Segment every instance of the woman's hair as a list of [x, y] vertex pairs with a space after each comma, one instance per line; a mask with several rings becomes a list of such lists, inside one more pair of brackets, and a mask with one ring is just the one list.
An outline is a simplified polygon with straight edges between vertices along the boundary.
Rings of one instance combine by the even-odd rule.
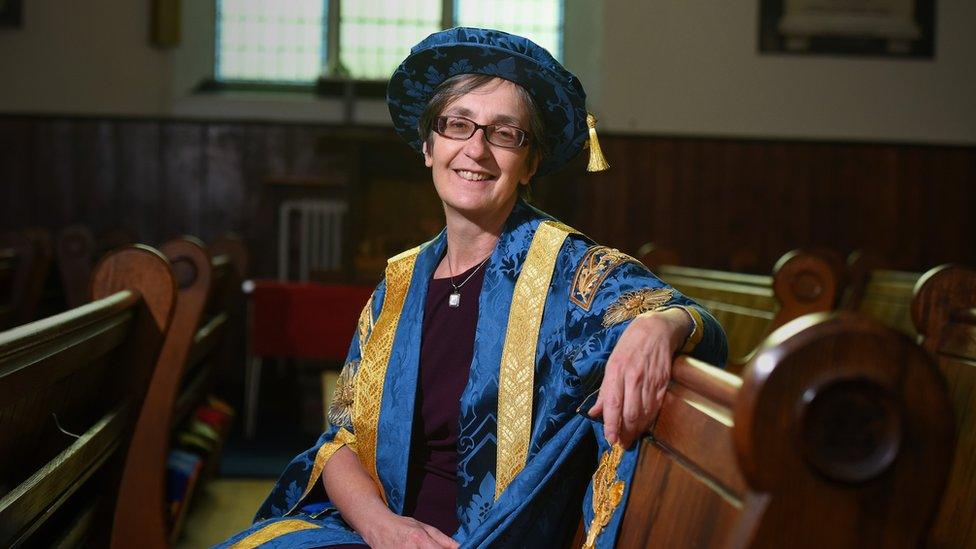
[[[418, 125], [419, 134], [427, 144], [428, 150], [433, 146], [432, 133], [434, 119], [442, 113], [446, 107], [461, 97], [486, 85], [497, 77], [489, 75], [475, 74], [460, 74], [447, 79], [438, 86], [420, 118]], [[526, 162], [541, 161], [548, 157], [549, 152], [544, 138], [545, 132], [545, 127], [540, 110], [532, 97], [526, 89], [515, 83], [516, 96], [524, 109], [529, 115], [529, 154]], [[523, 188], [527, 191], [528, 187], [520, 187], [520, 194]]]

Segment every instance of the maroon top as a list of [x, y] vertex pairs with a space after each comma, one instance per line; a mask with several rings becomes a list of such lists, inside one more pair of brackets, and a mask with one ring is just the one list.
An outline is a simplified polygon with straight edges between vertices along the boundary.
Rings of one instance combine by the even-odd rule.
[[[419, 379], [413, 426], [404, 515], [435, 527], [450, 537], [459, 527], [456, 510], [457, 482], [457, 442], [459, 434], [460, 399], [468, 380], [473, 351], [479, 301], [485, 268], [479, 265], [453, 277], [456, 284], [466, 281], [460, 289], [460, 304], [456, 308], [448, 306], [448, 299], [453, 290], [450, 279], [430, 279], [425, 306], [419, 368]], [[467, 279], [474, 269], [479, 270]]]

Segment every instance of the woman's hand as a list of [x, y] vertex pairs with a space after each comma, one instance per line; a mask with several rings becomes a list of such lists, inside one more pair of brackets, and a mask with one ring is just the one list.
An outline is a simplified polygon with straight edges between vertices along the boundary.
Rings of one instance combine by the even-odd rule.
[[611, 445], [618, 442], [627, 449], [640, 435], [648, 429], [663, 401], [670, 379], [673, 356], [687, 338], [693, 327], [693, 322], [689, 314], [677, 307], [663, 311], [643, 314], [634, 319], [621, 336], [608, 361], [597, 401], [587, 414], [592, 417], [603, 416], [605, 438]]
[[336, 451], [323, 468], [322, 479], [326, 491], [346, 522], [361, 535], [371, 548], [408, 548], [454, 549], [458, 547], [457, 542], [434, 527], [420, 522], [412, 518], [399, 516], [391, 511], [381, 498], [374, 484], [354, 452], [344, 445]]
[[435, 549], [455, 549], [460, 546], [455, 540], [432, 526], [428, 525], [409, 517], [403, 517], [391, 513], [382, 519], [375, 521], [371, 526], [361, 533], [367, 544], [372, 548], [404, 548]]

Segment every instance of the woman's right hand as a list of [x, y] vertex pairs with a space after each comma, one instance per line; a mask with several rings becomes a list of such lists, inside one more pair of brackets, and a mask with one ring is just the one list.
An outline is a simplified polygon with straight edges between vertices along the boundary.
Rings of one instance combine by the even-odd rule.
[[390, 513], [386, 519], [376, 522], [365, 532], [361, 532], [365, 541], [373, 549], [397, 548], [442, 549], [457, 549], [459, 545], [457, 541], [432, 526], [428, 525], [409, 517], [404, 517]]
[[344, 445], [336, 451], [323, 467], [322, 480], [326, 491], [346, 522], [354, 528], [372, 548], [395, 548], [454, 549], [460, 546], [457, 542], [434, 527], [411, 518], [398, 515], [391, 511], [380, 496], [373, 481], [362, 466], [354, 452]]

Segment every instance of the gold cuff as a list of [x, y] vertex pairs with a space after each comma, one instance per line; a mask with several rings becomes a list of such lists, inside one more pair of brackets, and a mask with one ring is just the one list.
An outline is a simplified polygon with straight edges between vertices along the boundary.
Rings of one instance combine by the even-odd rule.
[[703, 337], [703, 322], [700, 313], [692, 307], [681, 305], [667, 305], [656, 310], [653, 312], [661, 312], [670, 309], [676, 308], [685, 312], [690, 318], [692, 322], [692, 329], [679, 351], [682, 354], [690, 354], [696, 347]]

